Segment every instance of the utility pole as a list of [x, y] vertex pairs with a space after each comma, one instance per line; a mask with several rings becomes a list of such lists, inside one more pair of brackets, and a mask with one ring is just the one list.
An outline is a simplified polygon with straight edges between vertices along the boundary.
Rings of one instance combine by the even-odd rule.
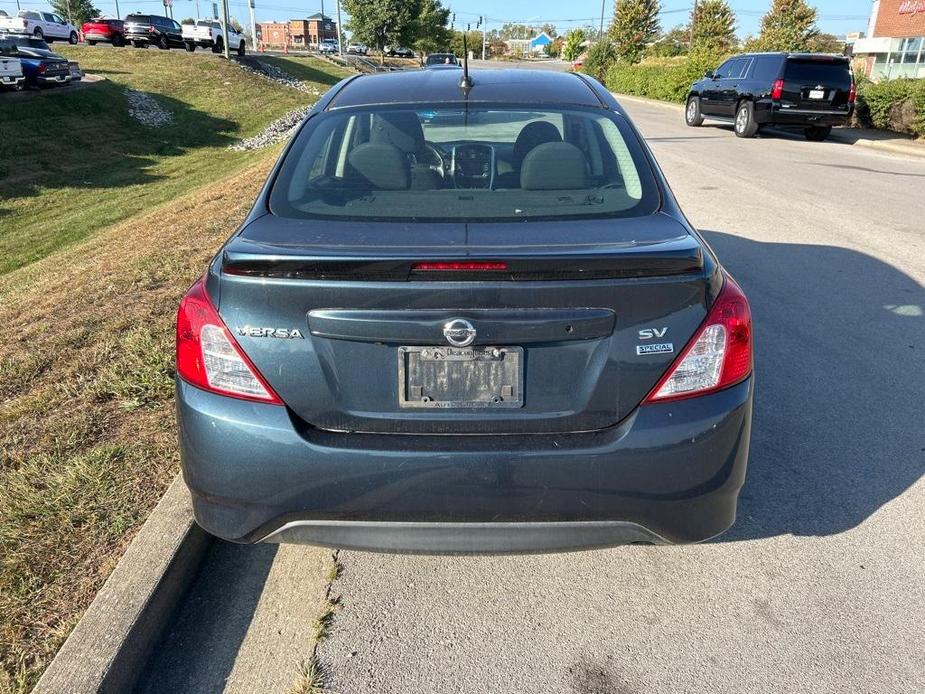
[[693, 0], [693, 8], [691, 17], [690, 28], [689, 50], [693, 49], [695, 30], [695, 25], [697, 17], [698, 0]]
[[257, 34], [255, 16], [255, 0], [249, 0], [249, 9], [251, 29], [251, 36], [252, 42], [250, 47], [252, 51], [257, 51]]
[[320, 50], [321, 44], [325, 38], [325, 27], [324, 20], [325, 16], [324, 9], [324, 0], [321, 0], [321, 21], [319, 25], [318, 47]]
[[606, 0], [602, 0], [601, 9], [601, 14], [599, 36], [599, 40], [603, 40], [604, 25], [605, 5]]
[[229, 44], [227, 40], [228, 32], [227, 28], [228, 26], [228, 16], [229, 12], [228, 7], [228, 0], [222, 0], [221, 5], [221, 21], [223, 41], [223, 53], [226, 60], [230, 60], [230, 53]]
[[[118, 0], [115, 0], [115, 6], [117, 15], [117, 19], [121, 19], [121, 17], [119, 7]], [[18, 0], [17, 0], [17, 4], [18, 2]]]
[[198, 21], [201, 17], [200, 16], [200, 11], [199, 0], [195, 0], [196, 14], [196, 18]]
[[479, 20], [482, 26], [482, 32], [483, 36], [482, 45], [482, 53], [481, 57], [482, 61], [486, 61], [486, 43], [487, 21], [487, 17], [481, 15]]
[[340, 0], [337, 0], [337, 26], [338, 44], [339, 54], [342, 58], [344, 53], [343, 42], [342, 26], [341, 17], [341, 4]]

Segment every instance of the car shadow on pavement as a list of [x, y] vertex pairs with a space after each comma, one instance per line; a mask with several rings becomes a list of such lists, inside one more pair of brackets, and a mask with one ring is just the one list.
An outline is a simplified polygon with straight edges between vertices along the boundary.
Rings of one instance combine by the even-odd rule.
[[818, 536], [841, 533], [859, 525], [925, 475], [925, 289], [916, 280], [880, 260], [852, 250], [830, 246], [760, 242], [713, 230], [703, 234], [750, 297], [755, 328], [756, 360], [756, 394], [748, 477], [740, 497], [737, 523], [720, 541], [744, 540], [781, 535]]
[[149, 694], [192, 692], [218, 692], [224, 690], [263, 593], [265, 584], [279, 546], [275, 544], [241, 545], [215, 540], [201, 564], [210, 567], [210, 571], [201, 571], [184, 599], [170, 629], [148, 663], [135, 692]]

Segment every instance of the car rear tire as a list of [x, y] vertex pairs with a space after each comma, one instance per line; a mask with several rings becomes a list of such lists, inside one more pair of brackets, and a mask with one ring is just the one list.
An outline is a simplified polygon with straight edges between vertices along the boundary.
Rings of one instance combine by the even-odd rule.
[[79, 38], [76, 32], [71, 32], [68, 38], [68, 40], [71, 45], [75, 45], [79, 42]]
[[753, 104], [749, 101], [743, 101], [738, 105], [735, 119], [734, 128], [736, 136], [742, 138], [750, 138], [754, 137], [758, 129], [758, 125], [755, 121]]
[[815, 142], [820, 142], [826, 140], [829, 136], [833, 126], [809, 126], [804, 129], [804, 134], [807, 140]]
[[44, 34], [42, 30], [42, 29], [37, 27], [34, 31], [33, 34], [34, 38], [38, 39], [39, 40], [44, 40]]
[[186, 42], [185, 47], [187, 52], [194, 52], [196, 48], [195, 44], [191, 42]]
[[125, 45], [125, 41], [124, 37], [120, 35], [115, 35], [112, 40], [112, 45], [115, 47], [121, 47]]
[[169, 41], [167, 35], [162, 35], [158, 40], [157, 45], [159, 49], [164, 50], [169, 50]]
[[138, 41], [132, 41], [132, 46], [136, 48], [146, 48], [147, 46], [148, 45], [144, 42]]
[[700, 108], [700, 101], [699, 97], [693, 96], [688, 99], [685, 115], [686, 124], [690, 127], [698, 127], [702, 125], [704, 121]]
[[241, 40], [238, 47], [237, 51], [237, 55], [240, 56], [245, 56], [246, 51], [245, 42], [244, 40]]
[[218, 39], [220, 40], [216, 41], [212, 48], [212, 52], [217, 54], [223, 52], [224, 48], [224, 44], [222, 39]]

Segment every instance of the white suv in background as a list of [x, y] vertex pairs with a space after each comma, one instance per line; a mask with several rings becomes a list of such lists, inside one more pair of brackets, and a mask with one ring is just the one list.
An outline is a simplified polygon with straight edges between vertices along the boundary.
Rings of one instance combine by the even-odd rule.
[[0, 17], [0, 33], [12, 33], [30, 35], [50, 43], [56, 40], [65, 40], [72, 44], [78, 43], [78, 34], [76, 28], [56, 14], [29, 10], [21, 10], [16, 17]]

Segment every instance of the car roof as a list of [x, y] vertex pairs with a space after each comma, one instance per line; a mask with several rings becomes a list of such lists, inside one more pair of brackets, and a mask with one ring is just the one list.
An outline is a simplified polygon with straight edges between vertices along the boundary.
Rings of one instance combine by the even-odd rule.
[[467, 99], [460, 87], [460, 70], [452, 70], [409, 70], [360, 76], [352, 80], [337, 93], [327, 106], [329, 110], [351, 107], [390, 104], [468, 102], [519, 103], [561, 105], [565, 104], [598, 107], [606, 107], [586, 81], [576, 74], [541, 70], [501, 69], [470, 70], [472, 86]]
[[837, 54], [821, 53], [799, 52], [749, 52], [736, 55], [732, 57], [752, 57], [767, 56], [787, 58], [806, 59], [815, 59], [827, 61], [838, 59], [849, 60], [846, 56]]

